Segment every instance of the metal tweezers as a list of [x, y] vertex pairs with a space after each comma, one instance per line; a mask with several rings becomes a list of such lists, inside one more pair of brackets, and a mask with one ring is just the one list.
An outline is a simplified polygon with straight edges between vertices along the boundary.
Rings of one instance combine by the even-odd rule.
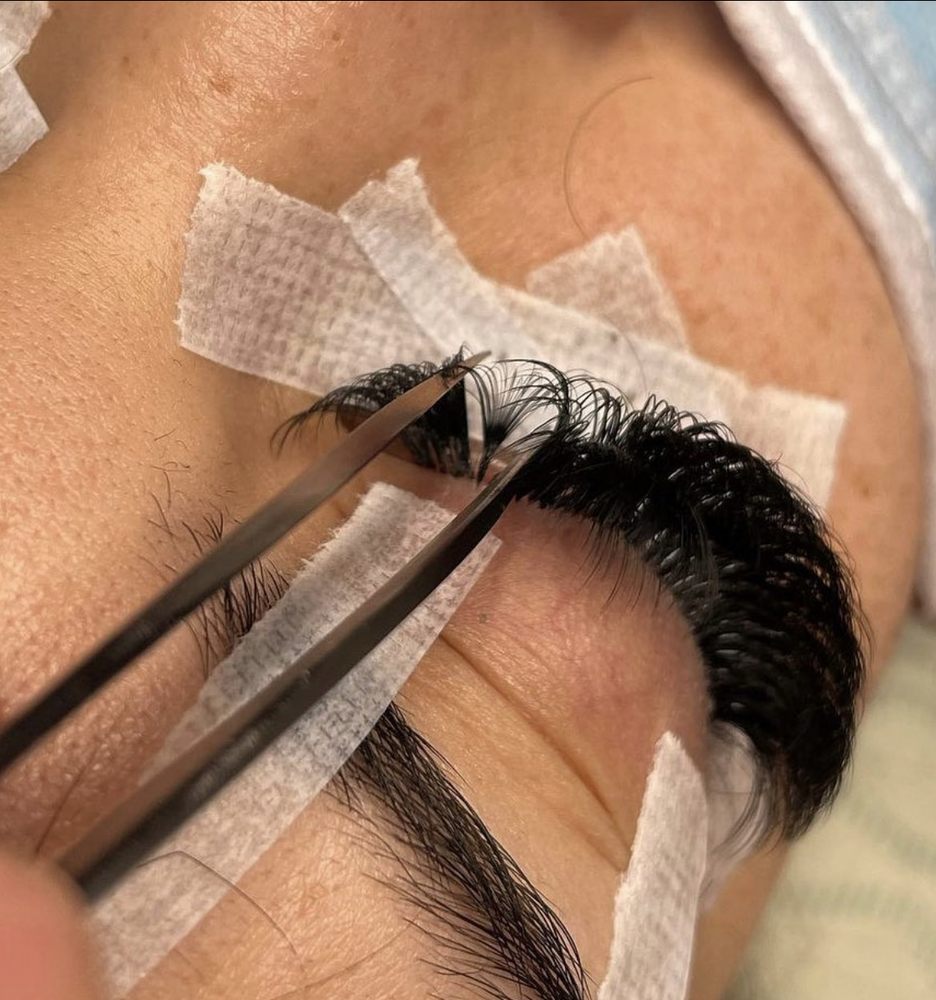
[[[57, 861], [92, 900], [100, 897], [336, 685], [348, 672], [417, 607], [468, 555], [492, 528], [512, 498], [511, 482], [528, 457], [521, 454], [508, 463], [456, 517], [367, 600], [267, 686], [143, 784]], [[342, 442], [299, 476], [86, 657], [0, 733], [0, 774], [178, 623], [329, 498], [457, 384], [485, 355], [481, 354], [465, 360], [456, 370], [432, 375], [360, 423]]]

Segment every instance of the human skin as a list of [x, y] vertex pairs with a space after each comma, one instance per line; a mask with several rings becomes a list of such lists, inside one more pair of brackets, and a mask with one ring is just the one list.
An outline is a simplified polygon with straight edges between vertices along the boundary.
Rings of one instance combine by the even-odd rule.
[[[153, 497], [172, 498], [172, 518], [196, 522], [213, 505], [243, 517], [307, 461], [309, 449], [271, 458], [267, 439], [280, 420], [307, 402], [300, 395], [212, 365], [179, 349], [173, 324], [187, 224], [203, 164], [220, 159], [287, 192], [330, 208], [407, 155], [417, 155], [435, 206], [479, 270], [508, 282], [597, 233], [636, 223], [680, 305], [694, 351], [759, 383], [771, 383], [842, 399], [849, 409], [828, 517], [851, 558], [875, 641], [874, 670], [883, 662], [908, 600], [919, 525], [919, 420], [905, 351], [873, 257], [822, 170], [732, 44], [713, 9], [692, 4], [69, 4], [58, 7], [20, 68], [52, 131], [0, 180], [0, 230], [17, 235], [0, 246], [0, 329], [8, 369], [0, 386], [0, 454], [4, 484], [1, 705], [9, 713], [151, 593], [189, 553], [159, 528]], [[701, 667], [684, 625], [670, 605], [622, 604], [619, 616], [603, 614], [600, 578], [567, 595], [556, 568], [582, 562], [575, 527], [557, 532], [555, 516], [516, 511], [506, 532], [504, 552], [401, 694], [411, 720], [458, 767], [476, 809], [565, 918], [596, 981], [607, 960], [613, 887], [627, 860], [653, 743], [661, 731], [674, 728], [702, 767], [705, 722]], [[233, 897], [138, 991], [139, 997], [176, 997], [198, 988], [221, 997], [325, 977], [352, 940], [382, 940], [371, 925], [394, 907], [367, 875], [373, 859], [355, 843], [350, 822], [324, 800], [313, 803], [243, 884], [277, 918], [299, 959], [257, 911]], [[89, 716], [1, 787], [5, 837], [53, 853], [128, 786], [197, 690], [204, 671], [192, 638], [181, 631], [151, 654], [137, 677], [113, 689]], [[776, 849], [745, 865], [700, 927], [694, 997], [722, 993], [783, 855]], [[342, 981], [342, 996], [372, 995], [376, 983], [416, 992], [418, 975], [405, 934]], [[276, 554], [287, 571], [352, 508], [352, 489]], [[443, 499], [454, 487], [386, 458], [367, 474]], [[560, 645], [552, 620], [561, 605], [574, 624], [575, 650]], [[611, 669], [611, 650], [630, 649], [626, 675]], [[593, 670], [595, 690], [582, 685], [570, 656]], [[552, 702], [534, 697], [548, 679]]]
[[0, 855], [0, 991], [3, 995], [28, 1000], [98, 1000], [101, 995], [90, 944], [80, 913], [80, 903], [74, 891], [61, 876], [26, 863], [21, 859]]

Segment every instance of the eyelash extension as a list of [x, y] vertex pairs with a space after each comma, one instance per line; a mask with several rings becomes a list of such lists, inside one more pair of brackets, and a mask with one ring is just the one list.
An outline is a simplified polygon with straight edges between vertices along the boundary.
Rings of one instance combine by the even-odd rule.
[[[587, 976], [570, 932], [445, 774], [446, 762], [422, 736], [409, 726], [399, 708], [393, 703], [333, 782], [330, 790], [362, 823], [377, 841], [379, 855], [394, 862], [399, 875], [386, 883], [405, 901], [439, 922], [440, 929], [419, 925], [446, 957], [430, 964], [445, 978], [464, 982], [489, 1000], [511, 1000], [518, 996], [568, 1000], [586, 1000]], [[379, 828], [361, 807], [358, 790], [368, 793], [379, 803], [382, 822]], [[506, 993], [498, 981], [510, 982], [512, 989]]]
[[[807, 499], [781, 477], [776, 465], [735, 441], [727, 427], [700, 419], [653, 398], [636, 408], [608, 385], [583, 374], [568, 375], [537, 361], [506, 361], [469, 371], [460, 391], [452, 391], [401, 438], [415, 461], [441, 472], [482, 479], [492, 461], [507, 448], [539, 447], [515, 482], [516, 499], [585, 519], [592, 527], [592, 556], [599, 560], [637, 558], [653, 572], [687, 619], [707, 669], [713, 723], [734, 726], [748, 736], [757, 764], [758, 784], [745, 820], [758, 817], [757, 841], [777, 830], [790, 838], [800, 834], [835, 797], [851, 753], [864, 663], [865, 628], [849, 570], [836, 553], [827, 527]], [[281, 427], [280, 443], [329, 413], [345, 425], [356, 423], [432, 373], [457, 369], [462, 353], [442, 364], [395, 365], [334, 390]], [[483, 440], [472, 454], [466, 412], [469, 391], [480, 405]]]

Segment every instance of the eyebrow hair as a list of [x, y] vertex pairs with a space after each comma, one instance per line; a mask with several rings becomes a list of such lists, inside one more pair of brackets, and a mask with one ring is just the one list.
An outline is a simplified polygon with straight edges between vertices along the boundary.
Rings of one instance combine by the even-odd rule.
[[[188, 618], [184, 619], [198, 646], [204, 676], [208, 676], [213, 668], [269, 609], [281, 598], [288, 585], [288, 579], [270, 558], [262, 557], [251, 562], [230, 579]], [[225, 532], [225, 518], [222, 511], [216, 509], [203, 516], [200, 524], [193, 525], [183, 520], [178, 523], [192, 543], [196, 554], [200, 555], [221, 541]]]
[[[434, 919], [433, 928], [418, 924], [438, 948], [442, 959], [428, 963], [445, 977], [465, 983], [490, 1000], [514, 1000], [518, 996], [548, 1000], [586, 1000], [588, 979], [572, 936], [549, 903], [492, 834], [446, 773], [451, 767], [426, 740], [408, 724], [400, 707], [391, 705], [329, 786], [333, 794], [361, 819], [360, 792], [368, 795], [380, 806], [381, 827], [367, 821], [381, 855], [395, 862], [398, 875], [387, 883], [405, 902]], [[506, 981], [521, 989], [507, 993], [501, 984]]]

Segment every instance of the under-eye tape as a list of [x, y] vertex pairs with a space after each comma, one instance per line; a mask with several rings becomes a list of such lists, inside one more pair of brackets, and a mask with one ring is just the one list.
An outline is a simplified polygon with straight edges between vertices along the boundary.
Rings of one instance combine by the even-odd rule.
[[[739, 440], [772, 459], [782, 459], [783, 470], [821, 506], [828, 500], [846, 408], [839, 402], [775, 387], [750, 387], [738, 374], [703, 361], [675, 341], [685, 339], [678, 313], [634, 234], [600, 237], [597, 246], [580, 250], [532, 274], [529, 286], [541, 294], [506, 288], [474, 271], [431, 206], [414, 161], [408, 159], [391, 170], [384, 181], [370, 181], [334, 214], [287, 196], [224, 165], [208, 165], [187, 240], [178, 322], [184, 347], [231, 367], [319, 394], [362, 373], [404, 360], [442, 360], [466, 343], [500, 357], [535, 357], [565, 370], [585, 370], [618, 386], [638, 406], [652, 393], [678, 407], [730, 425]], [[631, 268], [621, 283], [631, 288], [612, 303], [611, 315], [601, 319], [595, 293], [613, 283], [607, 272], [598, 280], [589, 269], [609, 246], [621, 268]], [[556, 280], [558, 304], [541, 296], [552, 274]], [[655, 308], [662, 310], [651, 323], [646, 315]]]
[[0, 4], [0, 171], [5, 170], [46, 133], [47, 127], [43, 117], [16, 71], [15, 65], [27, 51], [36, 33], [49, 12], [47, 0], [11, 0]]
[[[346, 677], [327, 697], [282, 736], [217, 797], [159, 849], [158, 859], [144, 863], [95, 909], [109, 983], [116, 996], [123, 996], [222, 899], [231, 884], [239, 880], [331, 779], [378, 720], [495, 553], [500, 543], [491, 536], [421, 605]], [[300, 571], [281, 600], [248, 633], [229, 656], [211, 674], [193, 707], [172, 731], [155, 765], [173, 756], [262, 687], [356, 607], [440, 530], [453, 516], [438, 505], [381, 482], [369, 490], [349, 519]]]
[[48, 3], [44, 0], [6, 0], [0, 7], [0, 69], [5, 69], [13, 65], [26, 53], [41, 25], [49, 13]]

